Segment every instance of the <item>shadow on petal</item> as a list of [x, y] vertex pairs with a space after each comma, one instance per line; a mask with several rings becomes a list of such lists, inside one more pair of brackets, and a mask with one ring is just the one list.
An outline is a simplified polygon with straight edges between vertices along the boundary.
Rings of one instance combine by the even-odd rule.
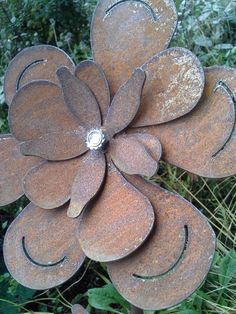
[[150, 183], [139, 177], [127, 176], [127, 179], [146, 196], [147, 196], [153, 205], [156, 217], [156, 223], [152, 233], [144, 245], [128, 257], [108, 264], [108, 271], [112, 281], [121, 295], [131, 303], [140, 308], [147, 310], [159, 310], [173, 306], [181, 302], [189, 296], [201, 285], [207, 274], [211, 266], [213, 260], [215, 249], [215, 236], [213, 231], [206, 218], [190, 203], [182, 198], [163, 189], [156, 185]]
[[66, 212], [67, 206], [55, 209], [48, 210], [39, 208], [31, 203], [25, 208], [13, 222], [8, 229], [5, 237], [3, 250], [5, 262], [8, 269], [12, 276], [21, 284], [32, 289], [42, 290], [54, 287], [63, 283], [72, 277], [84, 262], [85, 256], [75, 235], [78, 227], [78, 220], [73, 220], [67, 217]]
[[0, 135], [0, 206], [6, 205], [15, 201], [19, 198], [24, 194], [22, 186], [22, 180], [25, 175], [28, 171], [30, 169], [41, 162], [41, 158], [35, 157], [27, 157], [21, 154], [19, 144], [10, 134], [5, 135]]
[[78, 304], [76, 304], [72, 306], [72, 314], [88, 314], [88, 312], [80, 305]]
[[104, 262], [120, 259], [128, 255], [134, 251], [146, 240], [152, 229], [154, 221], [154, 215], [152, 206], [148, 199], [129, 183], [126, 180], [115, 167], [113, 164], [110, 163], [107, 177], [102, 191], [99, 195], [94, 204], [84, 212], [81, 218], [80, 230], [78, 235], [81, 246], [86, 255], [93, 260]]

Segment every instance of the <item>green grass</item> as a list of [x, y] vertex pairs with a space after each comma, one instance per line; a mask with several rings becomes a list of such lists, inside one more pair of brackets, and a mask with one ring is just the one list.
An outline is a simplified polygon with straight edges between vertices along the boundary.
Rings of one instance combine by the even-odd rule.
[[[236, 236], [236, 176], [220, 180], [209, 180], [185, 172], [163, 162], [158, 176], [153, 179], [167, 189], [178, 193], [193, 203], [209, 220], [217, 236], [217, 245], [215, 259], [210, 272], [203, 286], [184, 302], [174, 308], [158, 312], [162, 314], [169, 313], [191, 314], [200, 313], [236, 313], [236, 254], [235, 250]], [[2, 89], [3, 76], [8, 63], [13, 56], [24, 47], [39, 43], [50, 43], [63, 49], [71, 55], [76, 62], [88, 57], [90, 53], [88, 27], [96, 0], [83, 1], [57, 0], [9, 0], [0, 2], [0, 122], [0, 131], [3, 133], [8, 131], [7, 118], [7, 107], [4, 101]], [[2, 260], [0, 260], [0, 313], [7, 314], [38, 312], [45, 313], [70, 313], [71, 304], [78, 302], [86, 306], [91, 313], [96, 309], [100, 309], [100, 313], [128, 313], [130, 307], [119, 295], [111, 285], [104, 265], [93, 262], [87, 261], [80, 271], [67, 283], [58, 288], [42, 292], [33, 291], [20, 286], [7, 272]], [[178, 7], [180, 20], [177, 32], [170, 46], [181, 46], [192, 50], [199, 58], [204, 66], [209, 66], [217, 64], [235, 66], [236, 62], [236, 1], [222, 0], [189, 0], [184, 1], [176, 1]], [[18, 212], [23, 208], [27, 201], [23, 199], [13, 204], [0, 209], [0, 247], [1, 247], [5, 231]]]

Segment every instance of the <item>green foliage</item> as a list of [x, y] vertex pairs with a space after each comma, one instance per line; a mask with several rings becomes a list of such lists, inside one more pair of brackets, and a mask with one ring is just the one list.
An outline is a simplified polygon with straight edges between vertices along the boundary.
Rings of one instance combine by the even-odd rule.
[[[174, 308], [159, 312], [160, 314], [175, 313], [181, 314], [236, 313], [236, 254], [235, 250], [236, 240], [235, 236], [236, 226], [235, 210], [236, 206], [236, 177], [219, 180], [209, 180], [191, 175], [167, 164], [162, 163], [160, 168], [159, 175], [153, 179], [169, 190], [176, 192], [189, 200], [207, 216], [217, 235], [217, 250], [212, 268], [203, 286], [189, 298]], [[89, 25], [96, 0], [0, 0], [0, 130], [2, 134], [8, 131], [7, 116], [7, 107], [4, 101], [3, 90], [2, 86], [4, 73], [9, 62], [16, 53], [25, 47], [41, 43], [46, 43], [58, 46], [66, 51], [77, 62], [90, 56], [89, 35]], [[118, 293], [110, 283], [103, 264], [88, 263], [70, 281], [59, 288], [41, 292], [34, 291], [23, 287], [15, 282], [6, 271], [1, 253], [0, 254], [0, 314], [33, 313], [70, 313], [71, 304], [81, 303], [92, 313], [128, 313], [129, 305]], [[181, 46], [192, 50], [200, 59], [205, 66], [220, 64], [236, 66], [236, 0], [176, 0], [180, 20], [177, 32], [171, 44], [173, 46]], [[26, 200], [22, 199], [14, 204], [0, 209], [0, 250], [2, 246], [2, 240], [7, 227], [14, 218], [18, 211], [24, 207]], [[146, 311], [146, 314], [155, 313]]]

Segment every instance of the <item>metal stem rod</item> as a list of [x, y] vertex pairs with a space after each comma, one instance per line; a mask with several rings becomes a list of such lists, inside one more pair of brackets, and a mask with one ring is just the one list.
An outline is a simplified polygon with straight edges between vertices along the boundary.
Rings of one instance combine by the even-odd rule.
[[130, 314], [142, 314], [145, 312], [143, 310], [138, 308], [133, 305], [131, 305], [131, 310]]

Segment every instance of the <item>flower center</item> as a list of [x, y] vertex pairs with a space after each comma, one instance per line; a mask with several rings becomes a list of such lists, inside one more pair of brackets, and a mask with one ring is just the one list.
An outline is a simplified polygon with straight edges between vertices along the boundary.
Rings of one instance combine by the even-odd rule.
[[87, 135], [86, 142], [87, 147], [91, 150], [96, 150], [102, 147], [105, 142], [105, 136], [101, 129], [93, 129], [89, 131]]

